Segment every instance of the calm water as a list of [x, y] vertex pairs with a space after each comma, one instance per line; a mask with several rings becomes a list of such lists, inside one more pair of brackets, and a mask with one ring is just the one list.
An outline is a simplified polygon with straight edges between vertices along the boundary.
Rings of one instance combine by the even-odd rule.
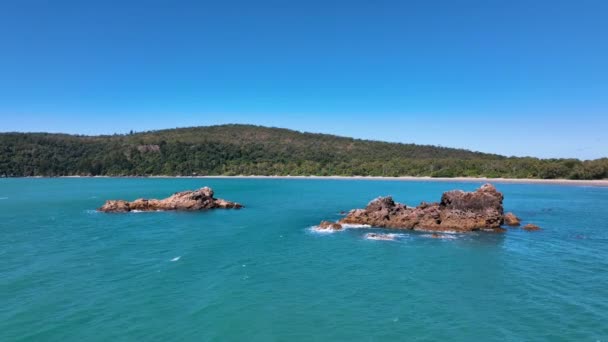
[[[457, 235], [455, 240], [429, 239], [421, 233], [406, 233], [396, 241], [365, 241], [366, 229], [352, 229], [331, 234], [312, 233], [308, 228], [323, 219], [338, 219], [340, 211], [363, 206], [373, 197], [390, 194], [407, 204], [438, 200], [442, 192], [455, 188], [473, 190], [479, 183], [317, 180], [221, 179], [1, 179], [0, 192], [0, 341], [178, 341], [329, 341], [441, 340], [472, 341], [608, 341], [608, 188], [543, 185], [497, 184], [505, 196], [505, 208], [545, 228], [540, 232], [531, 233], [512, 228], [506, 235], [484, 234]], [[239, 211], [214, 211], [195, 213], [151, 213], [101, 214], [93, 211], [107, 199], [167, 196], [177, 191], [205, 186], [213, 186], [217, 197], [243, 202], [247, 207]]]

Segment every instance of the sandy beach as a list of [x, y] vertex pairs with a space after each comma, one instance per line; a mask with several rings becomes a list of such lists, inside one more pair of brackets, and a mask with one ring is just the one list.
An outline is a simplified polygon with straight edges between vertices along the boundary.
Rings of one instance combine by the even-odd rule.
[[[178, 176], [156, 175], [154, 176], [92, 176], [89, 178], [174, 178], [229, 179], [288, 179], [331, 180], [358, 180], [403, 181], [459, 182], [492, 183], [535, 184], [585, 186], [591, 186], [608, 187], [608, 179], [598, 180], [580, 180], [558, 179], [531, 179], [527, 178], [521, 179], [508, 178], [462, 177], [444, 178], [446, 177], [418, 177], [408, 176], [392, 177], [370, 176], [267, 176], [255, 175], [247, 176], [243, 175], [231, 176], [223, 176], [219, 175], [213, 176]], [[86, 178], [89, 176], [63, 176], [59, 178]], [[33, 178], [49, 178], [47, 177], [30, 177]]]
[[531, 179], [495, 178], [455, 177], [451, 178], [439, 177], [418, 177], [408, 176], [392, 177], [370, 176], [196, 176], [192, 178], [252, 178], [295, 179], [322, 179], [345, 180], [374, 180], [397, 181], [435, 181], [454, 182], [507, 183], [536, 184], [551, 184], [566, 185], [589, 186], [608, 186], [608, 179], [600, 180], [579, 180], [557, 179]]

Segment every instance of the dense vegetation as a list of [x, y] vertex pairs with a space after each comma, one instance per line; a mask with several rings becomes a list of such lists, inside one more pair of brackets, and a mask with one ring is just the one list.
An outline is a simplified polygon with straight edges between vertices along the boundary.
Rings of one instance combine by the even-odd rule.
[[608, 158], [586, 161], [574, 159], [547, 159], [507, 157], [450, 148], [361, 140], [322, 134], [301, 133], [293, 130], [244, 125], [224, 125], [218, 126], [174, 129], [113, 136], [82, 136], [40, 133], [0, 133], [0, 177], [29, 176], [108, 175], [116, 176], [145, 175], [320, 175], [421, 176], [445, 177], [470, 176], [528, 178], [608, 179]]

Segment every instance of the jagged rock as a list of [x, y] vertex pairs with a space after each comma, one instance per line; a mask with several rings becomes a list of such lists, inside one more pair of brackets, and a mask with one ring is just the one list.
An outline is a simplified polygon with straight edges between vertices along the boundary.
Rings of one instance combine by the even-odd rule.
[[339, 230], [343, 229], [342, 225], [338, 223], [334, 222], [327, 221], [323, 221], [317, 226], [318, 230]]
[[475, 191], [471, 192], [466, 192], [459, 190], [450, 191], [444, 193], [439, 203], [422, 203], [417, 207], [408, 207], [403, 204], [397, 203], [390, 197], [380, 197], [370, 202], [365, 209], [353, 209], [338, 223], [347, 224], [366, 224], [374, 227], [436, 231], [456, 231], [463, 232], [479, 230], [488, 230], [500, 232], [505, 231], [500, 227], [503, 223], [503, 196], [492, 184], [485, 184]]
[[210, 187], [205, 187], [198, 190], [178, 192], [171, 196], [162, 200], [154, 199], [137, 199], [131, 202], [120, 200], [109, 200], [97, 211], [106, 212], [116, 212], [143, 211], [161, 211], [170, 210], [193, 211], [206, 209], [223, 208], [233, 208], [237, 209], [242, 207], [241, 204], [220, 199], [213, 198], [214, 192]]
[[523, 227], [524, 230], [529, 231], [537, 231], [542, 229], [539, 226], [532, 224], [529, 223], [524, 226]]
[[504, 223], [509, 226], [520, 226], [520, 220], [517, 216], [510, 212], [504, 215]]
[[106, 202], [102, 208], [98, 209], [99, 211], [112, 212], [126, 212], [130, 211], [129, 204], [129, 202], [122, 200], [110, 200]]

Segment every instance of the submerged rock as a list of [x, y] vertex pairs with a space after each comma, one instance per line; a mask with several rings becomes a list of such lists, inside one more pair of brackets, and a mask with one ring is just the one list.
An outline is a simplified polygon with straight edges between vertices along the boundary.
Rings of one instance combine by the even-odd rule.
[[397, 203], [390, 197], [380, 197], [370, 202], [365, 209], [353, 209], [338, 223], [345, 224], [365, 224], [375, 227], [401, 229], [407, 229], [431, 231], [451, 231], [464, 232], [480, 230], [501, 232], [505, 230], [500, 227], [504, 223], [503, 196], [492, 184], [486, 184], [472, 192], [466, 192], [459, 190], [455, 190], [444, 193], [439, 203], [422, 203], [416, 207], [409, 207], [403, 204]]
[[433, 233], [431, 234], [426, 234], [422, 236], [430, 238], [434, 239], [454, 240], [458, 238], [452, 234], [445, 234]]
[[504, 223], [509, 226], [520, 226], [520, 219], [512, 213], [510, 212], [504, 215]]
[[234, 208], [236, 209], [244, 207], [241, 204], [220, 199], [213, 198], [214, 192], [210, 187], [205, 187], [200, 189], [192, 191], [185, 191], [176, 193], [169, 197], [161, 200], [155, 199], [137, 199], [131, 202], [120, 200], [109, 200], [97, 211], [106, 212], [118, 212], [141, 211], [164, 211], [168, 210], [191, 211], [219, 208]]
[[537, 231], [542, 229], [539, 226], [532, 224], [529, 223], [524, 226], [523, 227], [524, 230], [529, 231]]
[[367, 233], [365, 236], [366, 239], [373, 240], [379, 240], [390, 241], [394, 241], [397, 235], [393, 234], [381, 234], [371, 233]]

